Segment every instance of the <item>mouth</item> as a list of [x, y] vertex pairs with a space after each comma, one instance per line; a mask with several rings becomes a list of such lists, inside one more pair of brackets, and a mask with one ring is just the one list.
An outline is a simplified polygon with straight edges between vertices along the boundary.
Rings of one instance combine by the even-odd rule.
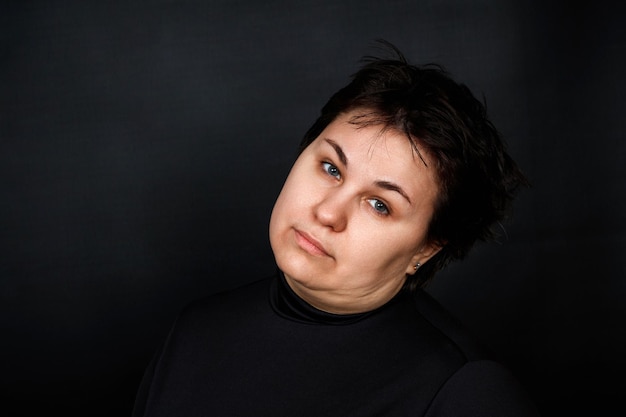
[[303, 232], [296, 229], [295, 232], [295, 240], [299, 247], [308, 253], [315, 256], [330, 256], [321, 243], [311, 236]]

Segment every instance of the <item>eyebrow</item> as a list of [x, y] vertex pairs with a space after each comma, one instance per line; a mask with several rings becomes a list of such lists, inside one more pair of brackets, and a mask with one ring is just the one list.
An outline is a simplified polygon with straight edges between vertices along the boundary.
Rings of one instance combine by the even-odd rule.
[[330, 139], [326, 138], [325, 137], [325, 141], [331, 145], [337, 154], [340, 161], [341, 161], [343, 165], [347, 167], [348, 165], [348, 160], [345, 154], [340, 146], [334, 141]]
[[410, 199], [404, 190], [398, 185], [394, 183], [386, 181], [377, 181], [376, 180], [375, 185], [381, 188], [397, 192], [408, 201], [409, 204], [411, 204], [411, 200]]
[[[377, 187], [382, 188], [388, 190], [397, 192], [411, 204], [411, 201], [406, 192], [398, 185], [394, 183], [387, 181], [376, 181], [375, 184]], [[331, 145], [337, 154], [339, 159], [344, 166], [348, 167], [348, 160], [340, 145], [331, 139], [325, 138], [326, 142]]]

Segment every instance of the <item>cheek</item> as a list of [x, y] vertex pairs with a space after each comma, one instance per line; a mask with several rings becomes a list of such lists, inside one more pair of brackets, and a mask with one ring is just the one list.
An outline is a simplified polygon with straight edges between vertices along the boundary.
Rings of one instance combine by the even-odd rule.
[[291, 187], [288, 180], [283, 186], [282, 190], [277, 198], [273, 208], [271, 218], [279, 221], [291, 210], [290, 206], [292, 206], [296, 200], [295, 196], [293, 192], [293, 187]]
[[270, 229], [270, 239], [283, 228], [288, 220], [294, 216], [299, 210], [299, 204], [301, 204], [302, 199], [298, 192], [299, 187], [296, 187], [293, 178], [291, 172], [277, 198], [271, 213], [269, 229]]
[[270, 218], [269, 227], [270, 240], [273, 245], [277, 233], [280, 229], [282, 221], [286, 216], [284, 212], [285, 208], [284, 207], [283, 189], [279, 195], [276, 201], [272, 210]]
[[279, 212], [288, 211], [296, 209], [305, 202], [307, 196], [311, 188], [311, 184], [305, 180], [305, 176], [300, 171], [297, 165], [292, 168], [292, 170], [286, 180], [276, 201], [274, 210]]
[[378, 229], [370, 224], [359, 228], [363, 232], [356, 236], [353, 240], [350, 251], [354, 257], [358, 257], [363, 263], [368, 265], [373, 268], [386, 268], [400, 265], [403, 269], [405, 265], [419, 249], [423, 240], [417, 228], [404, 225], [404, 227], [384, 228]]
[[283, 240], [280, 236], [285, 234], [281, 232], [285, 229], [285, 225], [280, 221], [285, 217], [281, 214], [281, 210], [279, 206], [279, 200], [275, 205], [270, 218], [269, 227], [269, 236], [270, 246], [275, 257], [282, 252], [280, 251], [284, 246]]

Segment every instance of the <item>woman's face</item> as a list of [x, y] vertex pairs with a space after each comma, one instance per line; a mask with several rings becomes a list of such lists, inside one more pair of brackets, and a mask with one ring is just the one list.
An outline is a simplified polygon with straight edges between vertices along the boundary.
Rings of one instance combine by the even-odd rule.
[[294, 164], [273, 209], [270, 224], [270, 241], [278, 266], [283, 272], [290, 287], [303, 299], [319, 309], [335, 313], [349, 313], [367, 311], [384, 304], [400, 290], [408, 274], [412, 274], [416, 263], [424, 263], [439, 250], [426, 239], [429, 222], [432, 217], [438, 189], [434, 170], [425, 151], [420, 151], [429, 167], [415, 154], [406, 135], [393, 130], [381, 131], [381, 126], [360, 127], [349, 123], [350, 118], [358, 113], [352, 112], [340, 116], [325, 129], [301, 154]]

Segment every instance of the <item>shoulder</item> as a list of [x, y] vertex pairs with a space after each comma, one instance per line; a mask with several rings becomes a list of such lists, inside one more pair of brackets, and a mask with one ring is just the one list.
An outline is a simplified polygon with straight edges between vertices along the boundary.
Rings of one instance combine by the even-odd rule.
[[441, 338], [446, 340], [455, 347], [458, 353], [464, 357], [466, 361], [472, 361], [484, 359], [493, 359], [494, 354], [477, 340], [473, 334], [455, 317], [451, 314], [436, 300], [429, 294], [422, 290], [418, 290], [413, 295], [414, 305], [420, 316], [428, 322], [434, 328]]
[[272, 278], [265, 278], [247, 284], [198, 298], [185, 305], [177, 315], [165, 340], [163, 353], [172, 353], [183, 347], [191, 349], [195, 346], [207, 340], [215, 338], [239, 326], [244, 319], [249, 320], [258, 316], [256, 312], [268, 309], [267, 292]]
[[268, 296], [269, 287], [273, 277], [269, 277], [258, 280], [230, 289], [196, 299], [187, 304], [182, 310], [178, 316], [175, 326], [178, 330], [187, 329], [190, 327], [204, 327], [212, 321], [217, 320], [223, 324], [235, 319], [243, 315], [249, 315], [256, 310], [266, 309]]
[[454, 373], [439, 390], [428, 410], [426, 417], [445, 417], [449, 416], [462, 417], [494, 416], [513, 417], [527, 417], [538, 416], [539, 414], [533, 403], [519, 383], [511, 373], [499, 363], [489, 360], [479, 360], [468, 362]]
[[491, 416], [539, 416], [534, 405], [521, 385], [508, 369], [495, 359], [495, 354], [481, 344], [467, 328], [430, 295], [423, 291], [417, 291], [414, 295], [416, 309], [437, 331], [443, 339], [447, 340], [465, 360], [445, 381], [440, 387], [432, 402], [426, 415], [428, 417], [443, 417], [452, 416], [456, 417]]
[[190, 358], [203, 358], [209, 347], [217, 348], [230, 342], [236, 330], [255, 327], [255, 321], [260, 315], [254, 314], [255, 311], [268, 310], [267, 292], [271, 278], [266, 278], [229, 290], [224, 291], [197, 299], [187, 304], [181, 311], [176, 318], [159, 350], [156, 360], [157, 367], [163, 365], [172, 366], [190, 363]]

